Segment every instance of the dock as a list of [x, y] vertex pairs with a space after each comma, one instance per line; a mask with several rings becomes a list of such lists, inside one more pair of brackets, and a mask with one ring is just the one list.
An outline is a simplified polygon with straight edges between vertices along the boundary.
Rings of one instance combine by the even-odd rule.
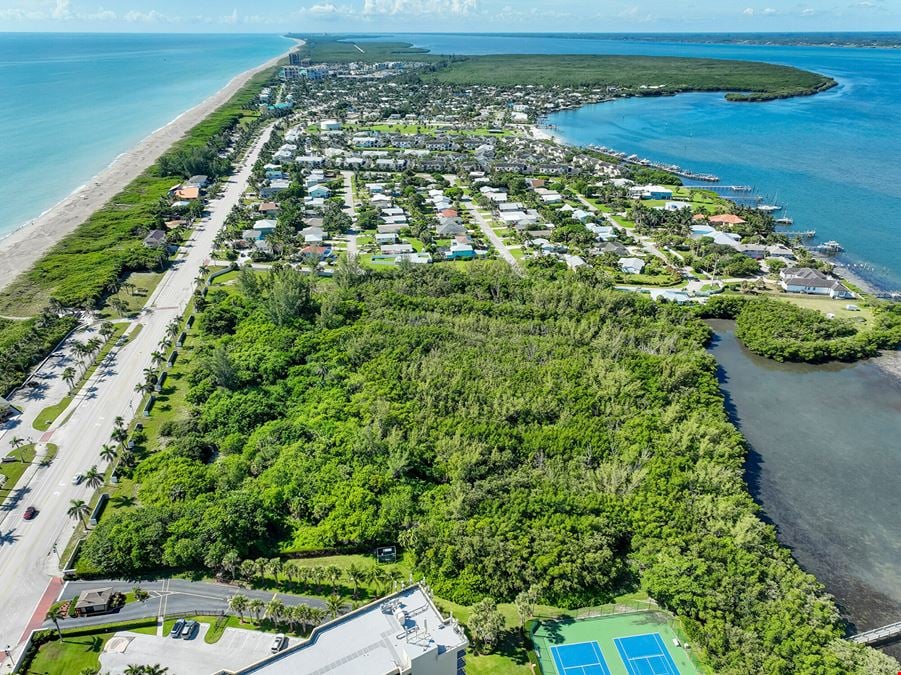
[[862, 644], [873, 645], [895, 640], [901, 637], [901, 621], [851, 636], [849, 640]]

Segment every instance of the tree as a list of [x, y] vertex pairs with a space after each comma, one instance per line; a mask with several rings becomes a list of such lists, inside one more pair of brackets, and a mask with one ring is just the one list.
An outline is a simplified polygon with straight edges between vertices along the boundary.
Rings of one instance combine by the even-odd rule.
[[154, 391], [155, 387], [153, 383], [144, 381], [146, 382], [141, 382], [135, 385], [134, 390], [144, 395], [150, 394]]
[[496, 601], [490, 597], [486, 597], [475, 604], [468, 622], [468, 626], [472, 634], [475, 645], [478, 651], [491, 651], [498, 642], [504, 627], [503, 615], [498, 611]]
[[126, 429], [122, 427], [116, 426], [111, 434], [111, 440], [121, 444], [124, 449], [125, 445], [128, 438], [128, 433]]
[[132, 589], [135, 599], [142, 603], [146, 601], [151, 594], [139, 586], [136, 586]]
[[357, 599], [358, 590], [360, 583], [364, 582], [367, 577], [367, 569], [352, 563], [346, 570], [346, 575], [353, 587], [353, 593], [352, 595], [353, 599]]
[[328, 611], [328, 615], [333, 618], [337, 618], [342, 612], [344, 607], [344, 603], [340, 596], [333, 594], [326, 599], [326, 607]]
[[535, 606], [538, 600], [538, 592], [536, 587], [532, 586], [528, 590], [524, 590], [519, 593], [514, 600], [514, 604], [519, 618], [521, 631], [524, 631], [526, 622], [534, 615]]
[[241, 594], [235, 594], [228, 600], [229, 607], [232, 611], [237, 612], [242, 623], [244, 619], [244, 612], [248, 609], [249, 601], [247, 597]]
[[109, 444], [105, 444], [101, 447], [100, 454], [100, 458], [104, 461], [111, 463], [116, 459], [118, 453], [115, 447]]
[[11, 440], [10, 443], [14, 449], [18, 449], [27, 442], [23, 438], [14, 436]]
[[342, 572], [341, 568], [335, 565], [328, 565], [324, 571], [324, 579], [332, 584], [332, 592], [334, 595], [337, 591], [337, 585], [342, 576]]
[[114, 324], [110, 321], [106, 321], [101, 324], [99, 331], [100, 335], [104, 337], [104, 339], [108, 340], [114, 334], [116, 329]]
[[257, 622], [259, 622], [262, 613], [266, 607], [266, 605], [263, 601], [258, 598], [252, 598], [248, 603], [248, 610], [254, 617]]
[[266, 565], [266, 572], [272, 575], [277, 584], [278, 583], [280, 574], [284, 571], [284, 563], [278, 558], [271, 558]]
[[274, 623], [279, 623], [284, 615], [285, 611], [285, 606], [283, 602], [277, 598], [273, 598], [266, 606], [266, 615], [268, 619]]
[[61, 610], [59, 606], [51, 606], [47, 613], [46, 618], [49, 620], [53, 621], [59, 636], [60, 641], [63, 641], [63, 635], [61, 631], [59, 623], [60, 619], [64, 618], [64, 615]]
[[75, 380], [77, 376], [76, 370], [70, 366], [64, 369], [62, 373], [62, 379], [69, 385], [70, 391], [73, 389]]
[[86, 520], [87, 516], [90, 512], [90, 508], [86, 502], [82, 500], [71, 500], [70, 505], [67, 511], [67, 515], [74, 520], [81, 520], [83, 524], [87, 527], [87, 522]]
[[93, 489], [97, 489], [104, 481], [104, 475], [98, 470], [96, 465], [92, 465], [84, 474], [85, 482]]

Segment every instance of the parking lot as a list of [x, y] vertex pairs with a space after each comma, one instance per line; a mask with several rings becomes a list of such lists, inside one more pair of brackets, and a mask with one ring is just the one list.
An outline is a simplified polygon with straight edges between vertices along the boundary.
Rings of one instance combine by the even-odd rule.
[[147, 665], [158, 664], [179, 675], [208, 675], [222, 669], [236, 670], [251, 664], [270, 654], [274, 634], [231, 628], [227, 628], [217, 644], [208, 644], [203, 640], [209, 628], [209, 624], [201, 624], [199, 634], [192, 640], [183, 640], [126, 632], [117, 633], [108, 643], [100, 658], [102, 672], [112, 675], [122, 675], [129, 665]]

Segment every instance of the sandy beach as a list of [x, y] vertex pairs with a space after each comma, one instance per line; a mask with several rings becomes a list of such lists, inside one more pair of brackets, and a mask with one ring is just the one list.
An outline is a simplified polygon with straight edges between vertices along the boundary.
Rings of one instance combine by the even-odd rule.
[[224, 104], [257, 73], [275, 65], [291, 51], [302, 45], [303, 41], [298, 41], [281, 55], [236, 76], [219, 91], [148, 136], [132, 149], [116, 158], [107, 168], [53, 207], [0, 241], [0, 291], [20, 274], [30, 268], [49, 249], [105, 204], [158, 159], [163, 153], [212, 112]]
[[554, 140], [555, 137], [548, 131], [539, 127], [536, 125], [530, 125], [530, 132], [533, 138], [537, 140]]

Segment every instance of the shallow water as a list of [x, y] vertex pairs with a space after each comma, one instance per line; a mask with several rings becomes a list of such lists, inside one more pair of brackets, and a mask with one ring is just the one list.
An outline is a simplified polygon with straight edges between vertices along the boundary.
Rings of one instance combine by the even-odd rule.
[[0, 238], [34, 218], [78, 188], [146, 136], [221, 89], [233, 77], [286, 51], [292, 42], [276, 36], [60, 34], [0, 34], [0, 164], [4, 172], [0, 182]]
[[710, 349], [718, 361], [721, 386], [726, 395], [729, 412], [749, 442], [748, 479], [752, 493], [762, 506], [766, 517], [777, 524], [780, 540], [791, 549], [801, 565], [821, 580], [838, 600], [847, 618], [863, 630], [901, 620], [901, 491], [897, 490], [901, 469], [901, 382], [872, 362], [815, 366], [803, 364], [782, 364], [751, 354], [735, 339], [733, 322], [711, 321], [717, 336]]

